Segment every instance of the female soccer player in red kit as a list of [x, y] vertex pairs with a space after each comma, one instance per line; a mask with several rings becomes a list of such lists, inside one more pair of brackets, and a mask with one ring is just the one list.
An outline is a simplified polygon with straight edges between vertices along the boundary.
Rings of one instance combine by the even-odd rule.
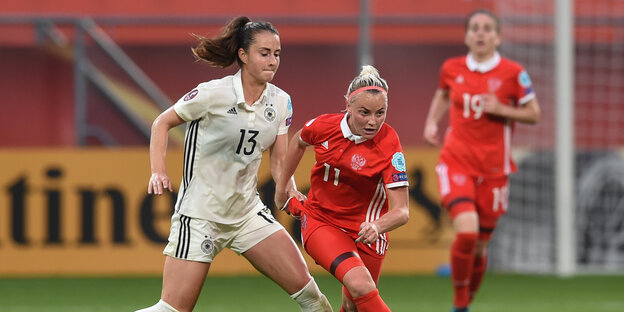
[[507, 210], [508, 186], [508, 176], [517, 169], [511, 157], [510, 144], [514, 121], [533, 124], [539, 120], [540, 111], [529, 76], [522, 66], [499, 55], [497, 48], [501, 42], [499, 20], [488, 10], [477, 10], [468, 16], [465, 35], [465, 43], [469, 50], [468, 55], [448, 59], [442, 66], [439, 87], [433, 98], [424, 129], [424, 140], [437, 147], [440, 143], [438, 124], [450, 107], [449, 125], [436, 169], [442, 202], [449, 212], [456, 235], [451, 248], [451, 275], [454, 291], [454, 306], [452, 311], [459, 312], [468, 311], [468, 307], [477, 291], [486, 269], [486, 248], [498, 220]]
[[[319, 264], [337, 278], [344, 285], [341, 311], [378, 312], [391, 311], [380, 296], [376, 286], [389, 241], [387, 232], [407, 223], [409, 215], [408, 184], [405, 161], [398, 135], [391, 127], [384, 123], [388, 107], [387, 100], [387, 83], [373, 66], [364, 66], [360, 74], [350, 84], [346, 97], [346, 114], [325, 114], [309, 121], [291, 138], [282, 172], [277, 181], [275, 202], [280, 206], [286, 202], [285, 207], [292, 214], [301, 218], [301, 226], [304, 248]], [[307, 200], [302, 203], [294, 199], [286, 201], [286, 186], [308, 146], [312, 146], [315, 152], [316, 162], [311, 171], [311, 185]], [[390, 211], [388, 199], [393, 207]]]

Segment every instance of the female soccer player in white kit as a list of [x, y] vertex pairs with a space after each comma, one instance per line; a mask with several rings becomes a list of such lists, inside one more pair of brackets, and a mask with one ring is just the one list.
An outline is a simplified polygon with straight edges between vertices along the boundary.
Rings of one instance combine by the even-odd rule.
[[[279, 66], [281, 49], [278, 31], [268, 22], [252, 22], [248, 17], [238, 17], [229, 22], [221, 35], [215, 38], [198, 37], [200, 43], [193, 50], [195, 57], [213, 66], [224, 68], [237, 62], [240, 68], [237, 74], [199, 84], [153, 122], [150, 145], [151, 175], [147, 193], [162, 194], [164, 189], [172, 190], [165, 166], [168, 130], [185, 122], [189, 122], [186, 132], [183, 176], [172, 222], [168, 245], [163, 252], [166, 256], [163, 273], [161, 300], [156, 305], [139, 311], [190, 311], [194, 308], [213, 259], [225, 247], [245, 257], [256, 268], [283, 288], [300, 306], [302, 311], [332, 311], [330, 304], [317, 287], [297, 246], [281, 224], [276, 221], [269, 210], [261, 201], [257, 192], [257, 173], [264, 150], [270, 149], [270, 168], [274, 179], [278, 179], [288, 142], [287, 132], [291, 122], [292, 110], [290, 95], [270, 83]], [[288, 193], [300, 199], [304, 198], [291, 181]]]

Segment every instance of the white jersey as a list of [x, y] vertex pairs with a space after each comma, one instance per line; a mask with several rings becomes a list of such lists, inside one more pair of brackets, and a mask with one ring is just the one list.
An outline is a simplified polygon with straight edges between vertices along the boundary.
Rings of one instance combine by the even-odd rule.
[[258, 100], [251, 106], [245, 104], [240, 70], [234, 75], [202, 83], [175, 103], [174, 109], [181, 118], [188, 122], [186, 133], [184, 155], [184, 172], [175, 209], [180, 214], [226, 224], [231, 224], [242, 220], [252, 209], [256, 209], [262, 203], [257, 192], [257, 173], [264, 151], [272, 146], [277, 135], [287, 134], [292, 119], [292, 107], [289, 95], [274, 85], [269, 83]]

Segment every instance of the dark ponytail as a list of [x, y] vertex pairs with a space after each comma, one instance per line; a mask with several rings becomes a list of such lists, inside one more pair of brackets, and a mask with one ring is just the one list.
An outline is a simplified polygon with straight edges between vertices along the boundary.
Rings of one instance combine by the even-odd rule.
[[226, 68], [232, 65], [235, 61], [240, 65], [242, 63], [238, 56], [238, 51], [240, 47], [247, 51], [249, 47], [254, 41], [256, 34], [262, 31], [268, 31], [279, 36], [279, 33], [271, 23], [267, 22], [253, 22], [248, 17], [242, 16], [233, 19], [224, 27], [223, 31], [219, 36], [212, 38], [208, 38], [196, 35], [194, 35], [199, 41], [198, 45], [191, 50], [198, 60], [203, 61], [214, 67]]

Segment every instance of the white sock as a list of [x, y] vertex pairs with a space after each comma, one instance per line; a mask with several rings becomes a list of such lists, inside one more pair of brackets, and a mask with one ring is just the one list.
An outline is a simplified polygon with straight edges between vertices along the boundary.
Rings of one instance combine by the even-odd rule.
[[305, 287], [300, 290], [291, 296], [300, 306], [302, 312], [333, 312], [332, 308], [326, 297], [321, 292], [313, 278], [312, 278]]
[[150, 307], [135, 311], [136, 312], [180, 312], [174, 308], [163, 300], [161, 298], [156, 304]]

